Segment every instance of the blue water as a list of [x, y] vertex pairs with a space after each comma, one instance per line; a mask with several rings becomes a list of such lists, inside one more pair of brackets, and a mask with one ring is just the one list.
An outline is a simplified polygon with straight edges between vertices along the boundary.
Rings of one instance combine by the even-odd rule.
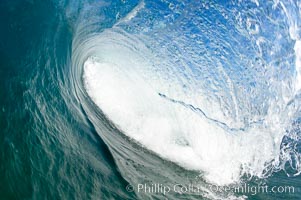
[[[0, 61], [0, 175], [0, 199], [301, 199], [301, 142], [300, 138], [301, 40], [301, 2], [297, 0], [251, 1], [143, 1], [45, 0], [7, 1], [0, 1]], [[266, 185], [270, 188], [292, 186], [295, 192], [252, 192], [214, 191], [211, 186], [230, 187]], [[139, 190], [138, 184], [159, 184], [171, 188], [178, 184], [185, 186], [192, 185], [201, 189], [197, 192], [147, 192]]]

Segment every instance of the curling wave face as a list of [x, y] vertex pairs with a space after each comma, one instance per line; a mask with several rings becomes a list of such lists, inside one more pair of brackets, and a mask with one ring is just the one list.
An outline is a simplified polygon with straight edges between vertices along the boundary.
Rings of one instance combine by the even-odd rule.
[[104, 113], [122, 132], [147, 149], [162, 157], [188, 169], [201, 171], [207, 181], [222, 185], [239, 182], [243, 175], [265, 177], [279, 170], [285, 170], [288, 175], [298, 175], [301, 171], [300, 149], [296, 146], [300, 143], [300, 135], [298, 127], [298, 120], [300, 108], [300, 99], [299, 95], [300, 81], [300, 2], [287, 1], [257, 1], [245, 3], [218, 3], [210, 2], [204, 3], [182, 2], [142, 2], [125, 17], [120, 19], [113, 27], [92, 36], [80, 42], [79, 59], [83, 65], [83, 81], [88, 94], [95, 103]]

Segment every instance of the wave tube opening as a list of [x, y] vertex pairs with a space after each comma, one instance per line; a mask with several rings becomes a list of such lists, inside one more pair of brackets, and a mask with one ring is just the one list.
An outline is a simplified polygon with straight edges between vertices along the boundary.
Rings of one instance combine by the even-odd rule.
[[[257, 65], [262, 65], [264, 69], [252, 69], [254, 63], [245, 58], [244, 64], [250, 64], [250, 69], [246, 69], [248, 80], [238, 80], [244, 71], [231, 74], [224, 63], [214, 59], [207, 63], [201, 59], [202, 55], [193, 53], [195, 49], [186, 49], [182, 46], [196, 40], [197, 34], [192, 38], [186, 35], [179, 39], [177, 32], [162, 36], [158, 30], [167, 29], [165, 20], [157, 19], [152, 31], [146, 29], [125, 31], [127, 23], [133, 23], [141, 18], [139, 14], [144, 8], [144, 2], [132, 15], [111, 28], [90, 37], [85, 43], [82, 50], [90, 53], [88, 59], [84, 62], [83, 73], [84, 84], [88, 94], [95, 103], [114, 124], [126, 135], [139, 144], [163, 158], [173, 162], [189, 170], [201, 171], [206, 181], [222, 185], [239, 182], [244, 175], [264, 178], [279, 170], [286, 170], [288, 162], [293, 169], [293, 175], [299, 174], [301, 170], [300, 163], [300, 154], [293, 149], [287, 150], [284, 141], [298, 141], [298, 133], [290, 134], [294, 120], [296, 123], [300, 106], [298, 101], [299, 97], [298, 75], [299, 55], [298, 51], [299, 41], [295, 36], [294, 52], [295, 64], [287, 66], [291, 70], [281, 79], [274, 79], [282, 72], [275, 70], [273, 57], [265, 57], [265, 45], [269, 44], [266, 38], [262, 35], [253, 40], [256, 34], [260, 34], [259, 23], [250, 19], [245, 20], [246, 28], [249, 32], [249, 42], [256, 46], [259, 57], [254, 59]], [[196, 70], [192, 66], [199, 64], [193, 61], [199, 59], [204, 62], [202, 68]], [[166, 46], [177, 43], [172, 50], [162, 46], [162, 42], [166, 42]], [[243, 85], [253, 77], [253, 82]], [[285, 6], [279, 3], [277, 9]], [[218, 56], [225, 59], [226, 54]], [[204, 52], [203, 57], [209, 56]], [[294, 77], [294, 69], [297, 75]], [[288, 146], [294, 143], [290, 142]]]

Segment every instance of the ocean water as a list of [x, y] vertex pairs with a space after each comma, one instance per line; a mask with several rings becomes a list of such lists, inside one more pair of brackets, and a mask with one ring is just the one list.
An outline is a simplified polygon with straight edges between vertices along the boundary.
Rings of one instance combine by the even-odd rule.
[[[229, 1], [125, 0], [1, 0], [0, 8], [0, 199], [221, 199], [225, 200], [246, 199], [262, 200], [273, 199], [301, 199], [301, 36], [301, 1], [297, 0], [233, 0]], [[262, 185], [268, 190], [259, 190]]]

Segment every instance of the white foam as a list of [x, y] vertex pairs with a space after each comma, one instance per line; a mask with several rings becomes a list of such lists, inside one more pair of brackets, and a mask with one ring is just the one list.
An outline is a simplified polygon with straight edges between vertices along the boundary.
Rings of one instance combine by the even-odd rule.
[[145, 4], [144, 0], [141, 0], [137, 6], [128, 14], [118, 23], [116, 24], [119, 24], [121, 22], [123, 22], [129, 21], [135, 17], [138, 13], [140, 10], [144, 8]]
[[[160, 86], [164, 87], [166, 80], [160, 78], [160, 72], [152, 72], [146, 69], [151, 68], [151, 62], [146, 49], [140, 46], [140, 50], [135, 51], [119, 43], [112, 44], [107, 37], [102, 40], [107, 42], [100, 45], [101, 52], [98, 57], [91, 57], [84, 63], [84, 77], [86, 89], [91, 98], [107, 116], [111, 120], [127, 135], [165, 159], [172, 161], [188, 169], [203, 171], [208, 181], [222, 185], [238, 182], [243, 172], [251, 175], [262, 176], [267, 163], [278, 157], [280, 144], [283, 133], [277, 120], [270, 120], [274, 129], [270, 129], [266, 126], [255, 126], [244, 132], [228, 132], [213, 122], [201, 115], [182, 105], [163, 98], [158, 94]], [[212, 111], [217, 113], [221, 111], [212, 105]], [[171, 82], [170, 84], [177, 88], [177, 83]], [[138, 54], [142, 50], [142, 55]]]

